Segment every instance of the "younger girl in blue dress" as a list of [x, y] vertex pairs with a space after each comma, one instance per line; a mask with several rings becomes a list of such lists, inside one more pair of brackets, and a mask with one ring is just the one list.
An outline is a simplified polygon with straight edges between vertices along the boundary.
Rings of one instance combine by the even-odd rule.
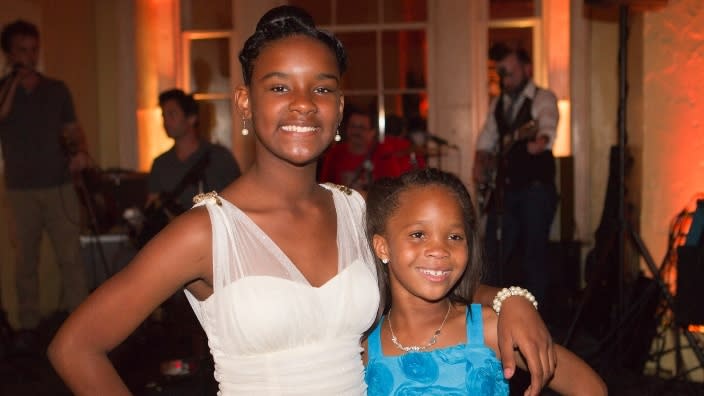
[[[374, 184], [368, 193], [366, 218], [368, 238], [376, 256], [382, 299], [386, 304], [385, 314], [366, 341], [366, 379], [369, 395], [508, 395], [508, 385], [503, 376], [497, 339], [497, 315], [492, 309], [470, 303], [481, 278], [481, 253], [474, 209], [469, 194], [460, 180], [451, 174], [433, 168], [409, 172], [397, 179], [383, 179]], [[548, 386], [561, 394], [606, 395], [606, 387], [597, 374], [579, 358], [567, 350], [557, 346], [557, 369]], [[521, 368], [527, 369], [519, 354], [515, 352]], [[522, 290], [514, 289], [511, 294], [525, 294]], [[494, 309], [500, 310], [500, 297]]]

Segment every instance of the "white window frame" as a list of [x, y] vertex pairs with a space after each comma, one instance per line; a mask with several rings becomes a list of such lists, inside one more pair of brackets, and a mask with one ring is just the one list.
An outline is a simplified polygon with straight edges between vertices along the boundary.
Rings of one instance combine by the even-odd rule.
[[[366, 33], [371, 32], [375, 33], [376, 77], [376, 89], [353, 89], [345, 88], [345, 93], [350, 96], [358, 95], [377, 96], [378, 127], [381, 140], [385, 133], [385, 118], [386, 112], [385, 95], [392, 95], [414, 94], [423, 93], [427, 95], [429, 91], [428, 82], [430, 74], [430, 70], [425, 71], [426, 80], [424, 89], [414, 88], [385, 88], [384, 84], [382, 36], [384, 32], [408, 31], [412, 30], [424, 32], [429, 46], [431, 45], [429, 37], [429, 26], [428, 19], [424, 22], [397, 22], [387, 23], [383, 22], [356, 24], [337, 24], [336, 17], [337, 0], [331, 0], [331, 24], [319, 27], [335, 34], [340, 33]], [[384, 21], [383, 6], [383, 0], [377, 0], [377, 9], [379, 20]], [[426, 16], [430, 13], [429, 5], [431, 0], [427, 0], [426, 5]], [[429, 70], [427, 55], [432, 50], [428, 48], [424, 62]], [[429, 107], [433, 107], [429, 96]]]

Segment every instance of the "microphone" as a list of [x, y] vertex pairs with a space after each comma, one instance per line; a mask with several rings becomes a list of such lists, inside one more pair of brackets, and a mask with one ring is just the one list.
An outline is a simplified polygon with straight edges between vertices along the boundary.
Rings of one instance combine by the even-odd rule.
[[429, 139], [435, 143], [442, 146], [446, 146], [453, 149], [459, 149], [458, 145], [452, 144], [447, 140], [441, 137], [428, 133], [428, 139]]

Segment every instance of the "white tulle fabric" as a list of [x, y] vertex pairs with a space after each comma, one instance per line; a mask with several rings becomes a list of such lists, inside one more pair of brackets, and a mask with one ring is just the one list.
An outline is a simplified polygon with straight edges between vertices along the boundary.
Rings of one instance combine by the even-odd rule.
[[206, 205], [211, 218], [213, 238], [213, 294], [204, 301], [199, 301], [187, 291], [186, 295], [208, 337], [209, 348], [214, 358], [216, 379], [222, 396], [250, 394], [265, 395], [365, 395], [366, 388], [361, 357], [360, 336], [374, 321], [379, 301], [373, 258], [365, 240], [363, 227], [364, 201], [356, 192], [349, 194], [330, 186], [325, 186], [332, 194], [336, 208], [337, 220], [338, 274], [320, 287], [313, 287], [279, 247], [247, 216], [231, 203], [219, 197], [207, 199], [195, 206]]

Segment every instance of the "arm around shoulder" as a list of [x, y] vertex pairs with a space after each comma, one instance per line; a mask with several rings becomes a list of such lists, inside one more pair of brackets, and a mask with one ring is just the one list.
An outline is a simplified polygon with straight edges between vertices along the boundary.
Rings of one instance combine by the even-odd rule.
[[[542, 319], [530, 300], [520, 296], [510, 296], [503, 300], [500, 314], [494, 327], [497, 335], [496, 340], [496, 347], [500, 354], [505, 377], [510, 379], [515, 372], [516, 360], [513, 350], [518, 348], [527, 361], [528, 370], [531, 376], [531, 384], [527, 395], [537, 395], [553, 375], [556, 361], [555, 350], [551, 335]], [[499, 289], [488, 286], [481, 285], [475, 294], [474, 301], [486, 306], [492, 306], [492, 302]]]

